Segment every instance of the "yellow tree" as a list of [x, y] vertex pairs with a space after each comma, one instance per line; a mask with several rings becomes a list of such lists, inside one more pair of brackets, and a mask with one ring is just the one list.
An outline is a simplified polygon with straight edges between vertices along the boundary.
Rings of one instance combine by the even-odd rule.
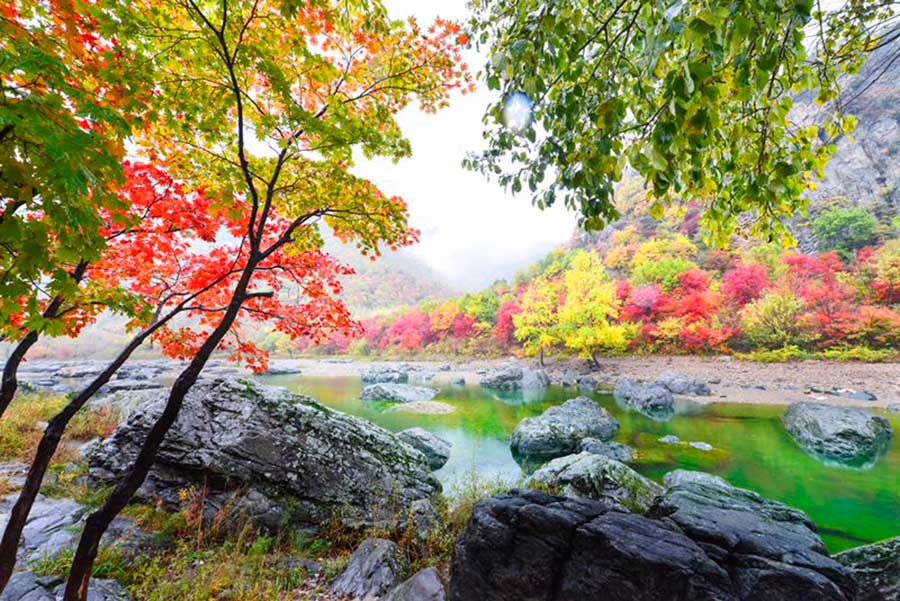
[[523, 295], [522, 302], [522, 312], [513, 317], [516, 338], [522, 342], [525, 352], [530, 356], [538, 355], [542, 366], [544, 362], [544, 352], [559, 341], [557, 330], [557, 308], [559, 303], [560, 285], [558, 281], [539, 278], [532, 283]]
[[616, 324], [619, 302], [616, 296], [616, 284], [609, 279], [598, 256], [593, 252], [579, 251], [574, 256], [563, 278], [564, 303], [558, 309], [558, 333], [563, 343], [569, 348], [590, 359], [596, 367], [598, 353], [625, 350], [632, 335], [632, 327], [627, 324]]

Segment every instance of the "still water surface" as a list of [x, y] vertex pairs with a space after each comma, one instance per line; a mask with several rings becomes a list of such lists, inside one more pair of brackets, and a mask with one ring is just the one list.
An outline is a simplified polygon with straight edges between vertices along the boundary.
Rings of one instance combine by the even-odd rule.
[[[609, 394], [596, 394], [592, 397], [618, 419], [621, 427], [614, 440], [631, 445], [638, 451], [631, 467], [660, 482], [665, 473], [676, 468], [701, 470], [721, 475], [732, 483], [804, 510], [818, 524], [822, 537], [832, 552], [900, 534], [900, 435], [900, 418], [889, 416], [895, 431], [890, 449], [871, 466], [863, 469], [827, 464], [804, 453], [779, 423], [784, 406], [718, 403], [704, 405], [686, 402], [678, 405], [676, 415], [668, 421], [655, 421], [636, 412], [621, 408]], [[508, 439], [518, 423], [576, 395], [570, 390], [551, 387], [543, 394], [524, 399], [521, 393], [487, 391], [477, 386], [443, 386], [435, 399], [456, 407], [455, 414], [425, 415], [393, 411], [391, 405], [359, 401], [362, 382], [356, 377], [264, 376], [260, 380], [312, 396], [328, 406], [365, 418], [393, 432], [420, 425], [454, 444], [450, 460], [436, 475], [450, 492], [476, 475], [483, 480], [504, 480], [514, 483], [525, 474], [509, 452]], [[707, 452], [684, 445], [668, 445], [657, 441], [669, 433], [685, 441], [703, 441], [713, 446], [715, 450]]]

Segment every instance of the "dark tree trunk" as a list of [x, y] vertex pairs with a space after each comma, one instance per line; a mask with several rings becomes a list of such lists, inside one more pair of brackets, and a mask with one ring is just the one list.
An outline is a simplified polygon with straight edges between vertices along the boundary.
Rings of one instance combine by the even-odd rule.
[[56, 415], [48, 422], [29, 470], [24, 485], [12, 510], [0, 544], [0, 594], [4, 590], [13, 572], [16, 562], [17, 550], [22, 532], [35, 499], [40, 490], [43, 478], [61, 439], [63, 432], [73, 417], [102, 386], [107, 383], [110, 379], [144, 341], [174, 314], [170, 314], [166, 320], [157, 321], [135, 337], [103, 371]]
[[[39, 335], [38, 331], [29, 331], [18, 343], [5, 364], [0, 385], [0, 418], [4, 413], [12, 401], [18, 388], [17, 372], [25, 356], [32, 346], [37, 342]], [[48, 305], [42, 315], [46, 318], [56, 318], [63, 301], [62, 297], [56, 296]], [[83, 261], [78, 264], [70, 275], [76, 282], [80, 282], [84, 276], [88, 263]]]
[[600, 369], [600, 365], [595, 353], [591, 352], [590, 354], [590, 358], [592, 366], [596, 369]]
[[185, 397], [199, 377], [202, 370], [214, 351], [230, 329], [238, 315], [258, 259], [250, 258], [232, 296], [231, 301], [221, 321], [205, 341], [189, 364], [180, 374], [171, 388], [165, 408], [150, 430], [136, 458], [131, 467], [101, 507], [88, 517], [73, 560], [65, 591], [64, 601], [85, 601], [93, 563], [99, 550], [100, 540], [111, 522], [125, 507], [143, 483], [153, 464], [157, 452], [165, 436], [177, 418]]
[[544, 351], [542, 346], [539, 350], [539, 363], [542, 368], [545, 366], [544, 363]]

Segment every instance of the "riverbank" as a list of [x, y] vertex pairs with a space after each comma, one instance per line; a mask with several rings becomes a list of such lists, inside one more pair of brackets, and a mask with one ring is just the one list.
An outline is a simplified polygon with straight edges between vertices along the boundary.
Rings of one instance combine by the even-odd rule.
[[[900, 402], [900, 363], [865, 363], [812, 360], [783, 363], [761, 363], [720, 357], [671, 356], [626, 356], [600, 359], [600, 369], [590, 368], [584, 360], [546, 360], [545, 368], [555, 382], [564, 374], [591, 374], [601, 387], [612, 387], [619, 377], [651, 381], [664, 371], [672, 370], [709, 382], [712, 396], [697, 398], [704, 402], [750, 403], [759, 404], [788, 404], [795, 401], [808, 400], [843, 406], [883, 407]], [[535, 361], [512, 358], [485, 360], [390, 361], [355, 359], [304, 359], [278, 361], [294, 366], [307, 376], [351, 376], [372, 365], [404, 363], [423, 369], [434, 370], [434, 382], [447, 383], [462, 376], [468, 383], [477, 383], [486, 373], [515, 361], [532, 365]], [[833, 393], [840, 390], [864, 391], [876, 396], [874, 401]]]

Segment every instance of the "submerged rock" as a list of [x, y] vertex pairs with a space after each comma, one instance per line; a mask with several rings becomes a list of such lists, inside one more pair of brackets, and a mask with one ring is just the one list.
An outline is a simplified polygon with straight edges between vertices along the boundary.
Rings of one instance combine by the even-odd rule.
[[672, 371], [666, 371], [658, 376], [655, 382], [665, 388], [671, 393], [680, 395], [703, 396], [708, 396], [712, 393], [708, 384], [702, 380], [696, 379], [686, 375]]
[[666, 435], [659, 438], [658, 441], [665, 444], [676, 445], [680, 444], [681, 442], [680, 438], [674, 435]]
[[437, 395], [438, 390], [433, 388], [414, 386], [407, 384], [383, 383], [367, 385], [363, 390], [360, 397], [363, 401], [379, 401], [403, 403], [430, 401]]
[[855, 577], [859, 586], [859, 591], [857, 601], [900, 601], [900, 536], [877, 543], [858, 547], [836, 554], [833, 558], [851, 570]]
[[445, 592], [436, 568], [430, 567], [419, 571], [388, 594], [382, 601], [445, 601]]
[[361, 378], [364, 383], [403, 383], [408, 382], [408, 370], [392, 367], [377, 366], [366, 369], [361, 372]]
[[[64, 578], [53, 576], [38, 576], [31, 572], [18, 572], [13, 574], [6, 587], [0, 596], [0, 601], [60, 601], [63, 597], [66, 583]], [[107, 579], [91, 578], [88, 589], [87, 601], [132, 601], [131, 595], [119, 584], [115, 580]]]
[[662, 418], [670, 417], [674, 412], [674, 401], [671, 391], [659, 384], [644, 385], [626, 378], [621, 378], [616, 381], [613, 393], [615, 399], [651, 417]]
[[630, 461], [634, 455], [634, 449], [627, 445], [618, 442], [604, 441], [594, 438], [586, 438], [581, 441], [578, 448], [578, 452], [586, 452], [604, 456], [624, 463]]
[[892, 434], [892, 429], [888, 420], [863, 409], [842, 407], [806, 402], [798, 402], [790, 405], [782, 418], [783, 425], [799, 444], [814, 454], [827, 458], [849, 461], [871, 459], [887, 447]]
[[744, 601], [757, 600], [852, 601], [857, 591], [848, 570], [818, 550], [822, 542], [802, 523], [791, 522], [791, 511], [772, 512], [771, 521], [783, 529], [774, 539], [754, 534], [751, 526], [766, 525], [763, 535], [771, 532], [761, 515], [715, 489], [710, 493], [696, 491], [710, 517], [698, 512], [686, 520], [687, 504], [668, 515], [645, 517], [622, 511], [611, 500], [589, 501], [547, 495], [541, 492], [515, 490], [479, 502], [455, 546], [449, 590], [451, 601], [489, 600], [494, 601], [602, 599], [617, 601]]
[[449, 442], [422, 428], [414, 427], [398, 433], [398, 438], [424, 454], [432, 470], [437, 470], [444, 466], [449, 461], [452, 446]]
[[692, 441], [687, 444], [691, 447], [695, 449], [707, 452], [714, 450], [714, 447], [708, 443], [700, 441]]
[[376, 538], [369, 538], [362, 542], [353, 553], [343, 571], [329, 587], [329, 593], [355, 600], [365, 601], [379, 599], [397, 585], [406, 566], [399, 549], [393, 541]]
[[597, 500], [608, 499], [638, 513], [644, 513], [664, 490], [661, 486], [639, 474], [621, 462], [599, 455], [585, 452], [555, 459], [538, 470], [526, 481], [526, 487], [538, 484], [558, 489], [561, 494], [576, 498]]
[[481, 380], [481, 385], [486, 388], [502, 390], [529, 390], [542, 389], [547, 387], [549, 383], [549, 378], [545, 371], [540, 369], [535, 370], [523, 367], [508, 367], [495, 372]]
[[[336, 515], [347, 523], [361, 526], [379, 524], [399, 513], [405, 513], [412, 501], [429, 497], [441, 487], [431, 474], [424, 456], [401, 442], [395, 435], [367, 421], [330, 409], [310, 398], [280, 388], [228, 379], [200, 382], [191, 389], [177, 419], [160, 448], [152, 470], [135, 498], [151, 502], [159, 501], [172, 508], [180, 505], [179, 492], [193, 486], [205, 488], [205, 508], [210, 515], [231, 501], [230, 507], [270, 529], [284, 525], [315, 526]], [[93, 483], [106, 484], [116, 482], [130, 465], [153, 422], [162, 410], [164, 398], [137, 409], [91, 456], [89, 474]]]
[[551, 407], [539, 416], [525, 419], [518, 425], [511, 437], [510, 446], [513, 452], [525, 457], [538, 457], [549, 458], [570, 454], [577, 450], [583, 439], [590, 438], [608, 440], [615, 435], [619, 427], [617, 420], [607, 411], [592, 400], [586, 397], [577, 397], [557, 406]]

